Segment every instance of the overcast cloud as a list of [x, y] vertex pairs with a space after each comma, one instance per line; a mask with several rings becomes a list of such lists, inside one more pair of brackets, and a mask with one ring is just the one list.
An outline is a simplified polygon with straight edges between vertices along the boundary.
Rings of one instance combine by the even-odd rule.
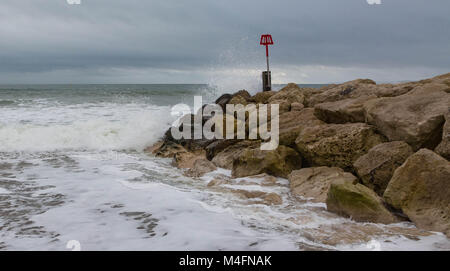
[[450, 0], [382, 0], [382, 5], [368, 5], [367, 0], [176, 0], [82, 0], [82, 5], [70, 5], [64, 0], [0, 0], [0, 83], [200, 83], [253, 82], [265, 67], [264, 48], [259, 45], [259, 34], [272, 33], [275, 43], [270, 49], [274, 82], [320, 83], [345, 81], [359, 77], [368, 77], [380, 82], [419, 79], [450, 71]]

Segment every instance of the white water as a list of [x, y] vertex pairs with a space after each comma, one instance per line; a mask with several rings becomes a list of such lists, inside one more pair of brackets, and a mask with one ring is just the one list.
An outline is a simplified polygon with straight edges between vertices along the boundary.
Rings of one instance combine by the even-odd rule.
[[[258, 186], [259, 179], [252, 180], [253, 185], [232, 183], [224, 186], [222, 190], [205, 186], [209, 181], [219, 174], [230, 175], [228, 171], [220, 169], [197, 180], [182, 176], [182, 172], [170, 166], [170, 160], [150, 157], [142, 152], [143, 148], [155, 142], [164, 132], [172, 120], [168, 106], [145, 103], [116, 103], [108, 102], [67, 104], [43, 99], [30, 104], [0, 108], [0, 249], [11, 250], [66, 250], [66, 243], [71, 240], [79, 240], [82, 250], [284, 250], [315, 249], [346, 249], [366, 250], [371, 249], [366, 239], [331, 245], [323, 241], [323, 236], [335, 236], [338, 225], [351, 225], [366, 226], [326, 213], [324, 204], [314, 204], [306, 201], [300, 202], [290, 196], [286, 180], [279, 179], [276, 186]], [[391, 250], [408, 249], [414, 250], [421, 249], [429, 250], [450, 249], [450, 242], [441, 234], [434, 234], [426, 237], [408, 238], [400, 234], [388, 234], [389, 226], [367, 224], [383, 231], [368, 239], [379, 240], [381, 249]], [[251, 199], [244, 199], [230, 191], [235, 189], [254, 190], [277, 193], [283, 198], [283, 205], [271, 206], [260, 204]], [[395, 226], [411, 229], [411, 224], [403, 223]], [[356, 232], [360, 229], [351, 229], [349, 233]], [[319, 228], [324, 229], [319, 233], [314, 231]]]

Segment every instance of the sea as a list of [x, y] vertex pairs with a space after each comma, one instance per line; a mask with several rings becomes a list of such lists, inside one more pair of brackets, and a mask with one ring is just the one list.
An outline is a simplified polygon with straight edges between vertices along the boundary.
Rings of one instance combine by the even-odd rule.
[[[184, 176], [182, 170], [173, 167], [171, 159], [156, 158], [144, 152], [145, 148], [157, 142], [176, 119], [172, 106], [182, 103], [193, 106], [194, 96], [203, 96], [203, 103], [209, 103], [225, 92], [234, 92], [239, 89], [226, 90], [210, 85], [194, 84], [96, 85], [0, 85], [0, 250], [313, 250], [450, 250], [450, 241], [443, 234], [420, 231], [407, 222], [390, 225], [357, 222], [328, 213], [324, 204], [294, 197], [290, 194], [288, 180], [279, 178], [273, 186], [261, 186], [262, 179], [240, 179], [221, 188], [207, 186], [208, 182], [219, 176], [230, 176], [230, 170], [220, 169], [196, 179]], [[280, 205], [268, 205], [232, 192], [236, 190], [260, 191], [279, 194], [284, 202]], [[303, 85], [316, 88], [323, 85]]]

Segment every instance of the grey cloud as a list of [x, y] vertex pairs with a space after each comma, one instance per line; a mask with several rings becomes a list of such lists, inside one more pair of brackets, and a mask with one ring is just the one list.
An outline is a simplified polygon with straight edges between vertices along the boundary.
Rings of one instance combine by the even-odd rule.
[[[77, 70], [79, 75], [78, 82], [85, 82], [87, 72], [98, 69], [147, 70], [163, 70], [196, 71], [192, 80], [198, 82], [206, 79], [198, 70], [207, 70], [218, 66], [222, 68], [257, 68], [264, 65], [264, 50], [258, 44], [259, 34], [267, 32], [273, 34], [276, 44], [270, 49], [274, 67], [307, 66], [315, 65], [345, 67], [365, 67], [382, 69], [407, 67], [417, 69], [421, 67], [425, 70], [448, 71], [450, 67], [450, 18], [448, 14], [450, 4], [449, 0], [384, 0], [382, 5], [368, 5], [365, 0], [348, 0], [344, 1], [328, 0], [256, 0], [240, 1], [236, 0], [220, 1], [214, 0], [164, 1], [112, 0], [83, 0], [81, 5], [68, 5], [65, 0], [3, 0], [0, 4], [0, 83], [15, 76], [20, 79], [20, 73], [35, 74], [29, 78], [47, 77], [41, 80], [53, 81], [58, 71]], [[190, 77], [173, 75], [159, 77], [176, 81]], [[107, 73], [98, 80], [110, 81]]]

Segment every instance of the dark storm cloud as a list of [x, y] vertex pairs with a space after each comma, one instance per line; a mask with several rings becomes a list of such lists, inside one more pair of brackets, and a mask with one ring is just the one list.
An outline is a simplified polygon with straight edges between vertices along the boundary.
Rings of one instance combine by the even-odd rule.
[[[450, 0], [382, 0], [382, 5], [368, 5], [366, 0], [277, 0], [226, 1], [206, 0], [175, 1], [101, 0], [82, 0], [82, 5], [68, 5], [66, 0], [1, 0], [0, 5], [0, 80], [6, 80], [25, 73], [29, 75], [55, 76], [59, 71], [75, 70], [84, 75], [99, 69], [120, 69], [124, 72], [128, 69], [150, 69], [186, 71], [207, 69], [218, 64], [231, 69], [235, 66], [253, 68], [264, 63], [264, 51], [258, 44], [259, 35], [266, 32], [273, 33], [276, 44], [271, 50], [273, 62], [280, 67], [311, 66], [390, 68], [414, 67], [442, 71], [450, 71]], [[200, 73], [196, 73], [196, 80], [204, 80]], [[42, 78], [51, 81], [55, 78]]]

